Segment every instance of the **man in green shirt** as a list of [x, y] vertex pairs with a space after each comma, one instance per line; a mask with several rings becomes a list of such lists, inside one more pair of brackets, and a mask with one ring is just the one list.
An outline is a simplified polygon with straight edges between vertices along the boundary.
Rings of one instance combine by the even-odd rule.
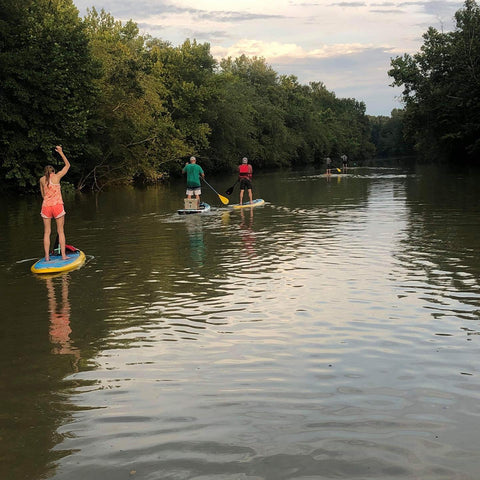
[[182, 172], [187, 174], [187, 185], [186, 194], [188, 199], [192, 198], [193, 194], [197, 200], [198, 204], [200, 203], [201, 187], [200, 181], [200, 177], [204, 178], [204, 172], [202, 168], [196, 163], [196, 159], [193, 155], [190, 159], [190, 163], [186, 163], [184, 168], [183, 168]]

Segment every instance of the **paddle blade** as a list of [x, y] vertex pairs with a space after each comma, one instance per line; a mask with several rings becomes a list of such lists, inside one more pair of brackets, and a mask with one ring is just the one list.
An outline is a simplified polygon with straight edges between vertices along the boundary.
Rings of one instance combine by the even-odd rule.
[[227, 195], [231, 195], [233, 193], [234, 187], [233, 185], [232, 187], [228, 188], [225, 192]]
[[229, 204], [229, 199], [219, 194], [218, 195], [218, 196], [222, 203], [225, 205]]

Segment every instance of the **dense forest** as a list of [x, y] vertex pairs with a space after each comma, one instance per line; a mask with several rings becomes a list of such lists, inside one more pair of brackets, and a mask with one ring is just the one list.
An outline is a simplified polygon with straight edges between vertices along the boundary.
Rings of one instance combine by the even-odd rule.
[[409, 138], [405, 137], [405, 110], [393, 109], [390, 117], [382, 116], [369, 116], [371, 131], [371, 140], [375, 146], [376, 150], [376, 157], [398, 157], [413, 156], [415, 153], [413, 141]]
[[443, 33], [431, 27], [423, 36], [424, 42], [419, 52], [414, 55], [405, 54], [392, 60], [389, 74], [394, 80], [393, 85], [403, 87], [404, 117], [405, 132], [417, 152], [426, 158], [459, 162], [464, 161], [480, 163], [480, 9], [474, 0], [466, 0], [463, 8], [457, 11], [455, 15], [456, 26], [453, 32]]
[[424, 43], [418, 53], [393, 58], [389, 73], [395, 86], [402, 86], [404, 110], [393, 110], [390, 117], [367, 117], [364, 103], [348, 98], [338, 98], [319, 81], [302, 86], [295, 76], [279, 75], [262, 58], [242, 56], [218, 61], [211, 55], [209, 44], [187, 39], [181, 46], [173, 46], [167, 41], [141, 34], [134, 21], [120, 22], [107, 12], [93, 9], [82, 19], [72, 0], [1, 0], [0, 5], [0, 190], [14, 189], [26, 191], [36, 188], [44, 165], [60, 161], [53, 153], [54, 145], [61, 144], [72, 163], [69, 179], [78, 189], [100, 189], [116, 183], [157, 181], [169, 175], [178, 175], [186, 158], [195, 154], [208, 174], [233, 170], [241, 157], [247, 156], [257, 168], [294, 167], [307, 164], [321, 165], [327, 156], [337, 159], [345, 152], [352, 162], [360, 163], [375, 156], [404, 156], [416, 152], [429, 159], [478, 160], [480, 151], [480, 12], [475, 0], [468, 0], [455, 15], [456, 29], [446, 33], [431, 28], [423, 35]]
[[300, 84], [296, 77], [279, 75], [261, 58], [243, 56], [216, 61], [211, 54], [209, 45], [187, 40], [180, 46], [172, 46], [169, 42], [141, 35], [135, 22], [118, 22], [108, 12], [91, 9], [85, 18], [81, 18], [72, 0], [2, 0], [0, 10], [0, 186], [27, 190], [36, 186], [45, 164], [57, 162], [51, 150], [60, 143], [73, 165], [68, 178], [79, 188], [102, 188], [113, 183], [133, 181], [155, 182], [165, 173], [178, 174], [185, 158], [196, 154], [207, 172], [231, 170], [243, 155], [249, 157], [257, 168], [272, 168], [322, 162], [325, 156], [335, 158], [346, 152], [354, 162], [373, 156], [375, 148], [371, 141], [370, 126], [363, 102], [338, 98], [321, 83]]

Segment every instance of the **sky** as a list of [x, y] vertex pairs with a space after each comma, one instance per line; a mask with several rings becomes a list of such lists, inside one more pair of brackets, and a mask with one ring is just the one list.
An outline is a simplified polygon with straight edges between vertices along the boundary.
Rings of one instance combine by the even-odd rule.
[[103, 9], [113, 15], [116, 20], [136, 22], [141, 32], [169, 42], [175, 47], [188, 39], [210, 44], [210, 51], [216, 59], [244, 55], [262, 57], [280, 75], [295, 75], [300, 83], [321, 82], [339, 98], [352, 98], [365, 103], [367, 115], [390, 115], [393, 108], [402, 108], [400, 87], [391, 87], [392, 79], [388, 75], [391, 59], [404, 54], [418, 52], [423, 42], [422, 36], [430, 26], [446, 33], [454, 28], [454, 13], [465, 5], [463, 1], [445, 0], [369, 1], [301, 0], [73, 0], [83, 17], [92, 5], [99, 11]]

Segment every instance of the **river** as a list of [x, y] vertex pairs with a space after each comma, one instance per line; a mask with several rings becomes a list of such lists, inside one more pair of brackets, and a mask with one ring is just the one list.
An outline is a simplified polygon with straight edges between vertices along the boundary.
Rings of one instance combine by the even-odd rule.
[[[480, 473], [480, 287], [480, 206], [478, 194], [480, 171], [461, 172], [437, 166], [354, 168], [346, 175], [326, 178], [317, 170], [255, 174], [253, 195], [266, 201], [263, 207], [238, 211], [223, 206], [216, 194], [204, 185], [203, 198], [213, 206], [207, 215], [179, 216], [185, 188], [181, 182], [140, 189], [127, 187], [96, 194], [65, 195], [67, 242], [85, 251], [87, 263], [78, 270], [47, 278], [30, 273], [30, 265], [43, 254], [39, 197], [3, 199], [0, 215], [0, 283], [2, 302], [0, 349], [0, 478], [5, 480], [234, 479], [447, 479], [478, 480]], [[219, 193], [231, 186], [235, 178], [206, 178]], [[237, 201], [238, 185], [231, 199]]]

